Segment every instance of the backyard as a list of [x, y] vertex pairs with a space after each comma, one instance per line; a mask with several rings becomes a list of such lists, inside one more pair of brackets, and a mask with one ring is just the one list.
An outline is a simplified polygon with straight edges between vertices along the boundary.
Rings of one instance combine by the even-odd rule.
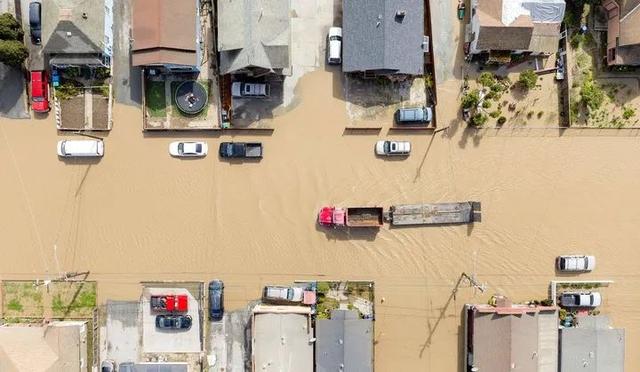
[[91, 318], [96, 304], [96, 282], [69, 281], [63, 282], [54, 281], [46, 285], [32, 281], [2, 281], [2, 288], [3, 318], [18, 321], [40, 320], [45, 318], [64, 319]]
[[369, 282], [342, 282], [325, 281], [321, 282], [317, 282], [317, 315], [319, 319], [329, 319], [331, 310], [338, 309], [358, 310], [361, 318], [372, 318], [374, 314], [373, 304], [374, 298], [374, 292], [373, 283]]
[[[501, 66], [490, 71], [486, 68], [469, 71], [465, 77], [465, 84], [466, 88], [461, 99], [461, 105], [463, 110], [469, 114], [467, 120], [471, 126], [514, 127], [559, 127], [559, 107], [558, 84], [555, 78], [555, 73], [537, 74], [533, 69], [533, 64], [530, 60], [513, 67]], [[555, 57], [551, 56], [544, 61], [544, 69], [555, 65]]]
[[569, 62], [568, 69], [571, 81], [570, 92], [571, 110], [570, 114], [572, 125], [603, 128], [612, 128], [635, 127], [639, 125], [640, 121], [637, 114], [640, 107], [640, 78], [628, 68], [609, 68], [604, 62], [603, 58], [606, 54], [606, 33], [589, 29], [587, 32], [580, 32], [579, 26], [595, 15], [595, 8], [587, 4], [580, 6], [573, 5], [567, 9], [567, 16], [565, 21], [571, 33], [569, 47]]

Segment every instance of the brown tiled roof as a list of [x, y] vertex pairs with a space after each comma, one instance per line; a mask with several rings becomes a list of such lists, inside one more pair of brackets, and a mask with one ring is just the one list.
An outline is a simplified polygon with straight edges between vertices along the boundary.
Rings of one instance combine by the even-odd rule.
[[133, 33], [132, 64], [135, 66], [155, 64], [171, 64], [192, 65], [196, 64], [196, 1], [192, 0], [183, 1], [165, 0], [134, 0], [133, 11]]
[[527, 50], [531, 42], [533, 31], [533, 27], [522, 27], [498, 26], [481, 26], [478, 36], [477, 48], [483, 50]]

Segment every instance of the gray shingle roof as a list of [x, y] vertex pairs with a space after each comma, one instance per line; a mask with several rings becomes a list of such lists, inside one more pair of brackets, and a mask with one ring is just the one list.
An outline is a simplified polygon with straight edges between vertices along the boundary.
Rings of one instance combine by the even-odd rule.
[[[382, 72], [402, 74], [419, 75], [423, 74], [424, 62], [424, 51], [422, 47], [424, 31], [424, 0], [343, 0], [343, 71], [351, 72], [372, 70]], [[397, 12], [404, 12], [404, 17], [398, 16]]]
[[337, 371], [354, 372], [373, 372], [373, 322], [369, 319], [360, 319], [357, 310], [332, 310], [330, 319], [321, 319], [317, 321], [316, 332], [316, 372], [333, 372]]
[[248, 68], [254, 68], [277, 72], [290, 67], [290, 33], [289, 0], [219, 0], [218, 5], [218, 49], [220, 53], [220, 74], [226, 74]]
[[578, 327], [565, 328], [560, 331], [560, 368], [562, 372], [624, 372], [624, 365], [625, 334], [624, 329], [613, 329], [608, 327], [608, 318], [601, 316], [579, 319]]

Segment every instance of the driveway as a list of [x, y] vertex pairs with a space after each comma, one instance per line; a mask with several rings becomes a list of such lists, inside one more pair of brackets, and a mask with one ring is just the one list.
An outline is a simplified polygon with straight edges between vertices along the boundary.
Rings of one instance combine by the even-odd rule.
[[[209, 322], [208, 339], [209, 340], [207, 350], [208, 354], [209, 366], [208, 372], [244, 372], [249, 364], [251, 353], [249, 342], [250, 342], [250, 330], [251, 310], [254, 305], [249, 305], [247, 308], [230, 312], [226, 312], [222, 321], [218, 322]], [[215, 360], [215, 364], [211, 363]]]
[[33, 44], [30, 37], [29, 20], [29, 5], [32, 0], [20, 0], [21, 19], [25, 35], [25, 44], [29, 52], [29, 56], [26, 62], [27, 69], [30, 71], [38, 71], [45, 70], [44, 65], [44, 58], [42, 52], [43, 45], [37, 45]]
[[0, 116], [3, 116], [14, 119], [28, 119], [30, 117], [25, 104], [26, 99], [25, 82], [24, 77], [21, 70], [17, 68], [7, 66], [1, 63], [0, 64], [0, 85], [3, 89], [0, 89]]
[[105, 341], [104, 348], [101, 353], [102, 359], [108, 359], [113, 360], [117, 363], [121, 363], [129, 361], [137, 361], [139, 346], [139, 302], [112, 301], [108, 301], [106, 307], [107, 318], [106, 323], [106, 330], [104, 335]]
[[130, 51], [132, 11], [132, 0], [122, 0], [114, 3], [114, 22], [113, 26], [114, 30], [114, 53], [112, 63], [113, 86], [115, 91], [115, 98], [116, 102], [128, 105], [141, 106], [141, 72], [140, 68], [131, 66], [131, 55]]

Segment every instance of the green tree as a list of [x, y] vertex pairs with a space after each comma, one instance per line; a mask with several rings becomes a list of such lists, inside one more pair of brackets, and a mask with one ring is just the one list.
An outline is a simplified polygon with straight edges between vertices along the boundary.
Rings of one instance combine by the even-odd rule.
[[28, 52], [26, 47], [21, 42], [14, 40], [0, 40], [0, 62], [1, 62], [7, 65], [17, 67], [21, 65], [28, 56]]
[[527, 70], [522, 71], [519, 76], [519, 82], [523, 88], [524, 87], [527, 90], [531, 89], [535, 87], [538, 79], [538, 77], [534, 70], [530, 69], [525, 69]]
[[479, 94], [479, 89], [475, 89], [465, 94], [462, 98], [462, 107], [466, 109], [470, 109], [476, 107], [478, 104], [480, 99]]
[[14, 17], [14, 16], [9, 13], [0, 14], [0, 40], [16, 40], [21, 41], [24, 35], [23, 31], [20, 25]]
[[493, 86], [495, 84], [496, 80], [495, 76], [490, 72], [482, 72], [478, 78], [478, 82], [484, 86], [489, 87]]

